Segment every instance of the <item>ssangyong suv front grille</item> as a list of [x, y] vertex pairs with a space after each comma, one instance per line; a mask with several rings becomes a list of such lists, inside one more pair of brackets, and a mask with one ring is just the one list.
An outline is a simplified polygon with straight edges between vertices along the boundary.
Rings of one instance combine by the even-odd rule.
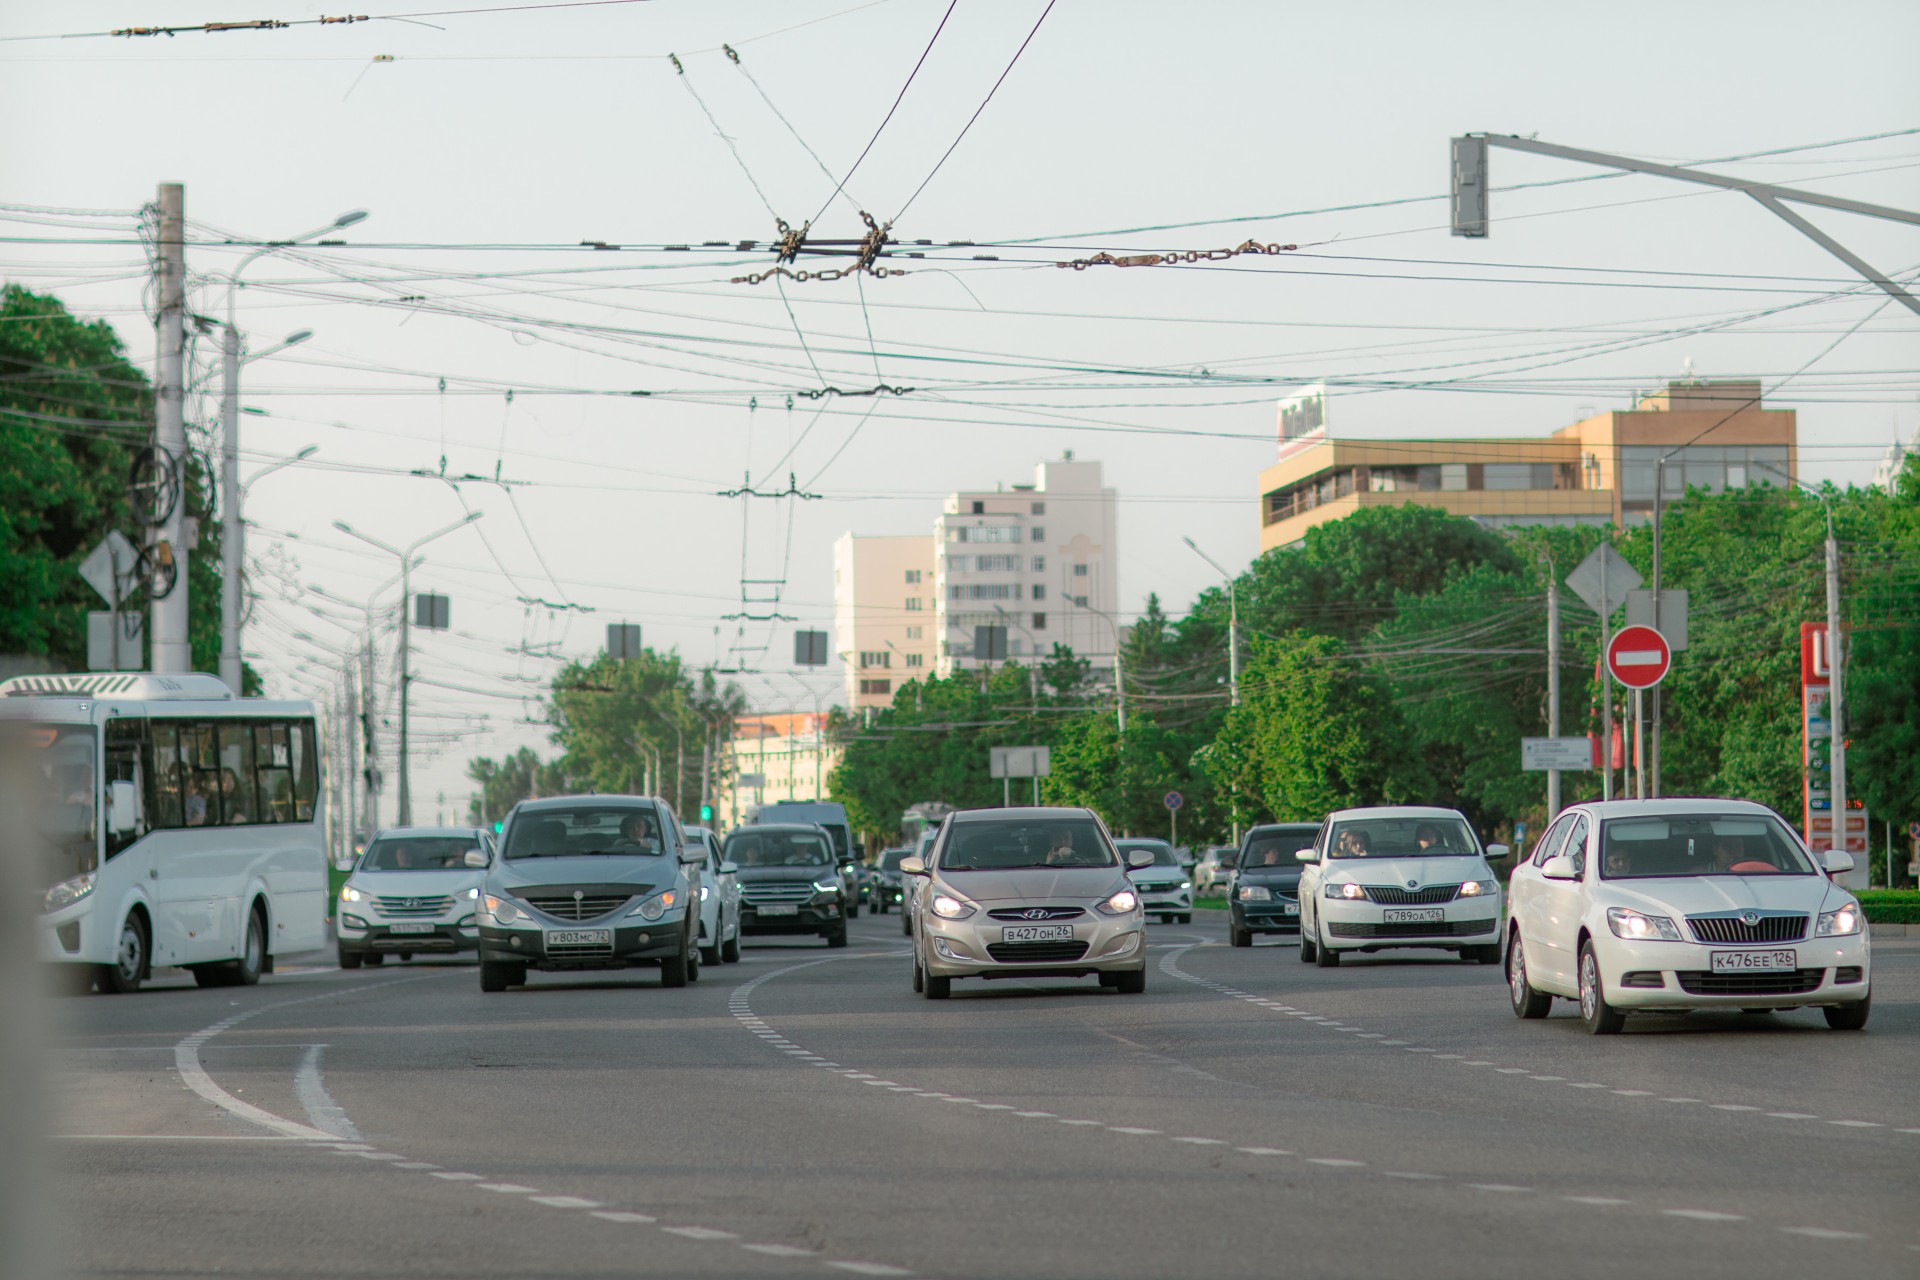
[[578, 895], [526, 896], [525, 900], [536, 909], [555, 918], [573, 921], [593, 920], [609, 914], [631, 901], [631, 895], [613, 894], [582, 894]]

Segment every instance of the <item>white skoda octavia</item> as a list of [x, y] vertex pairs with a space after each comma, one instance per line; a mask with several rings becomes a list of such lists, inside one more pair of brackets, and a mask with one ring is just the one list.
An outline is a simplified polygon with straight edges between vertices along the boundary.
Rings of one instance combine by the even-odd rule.
[[1434, 948], [1452, 951], [1467, 959], [1494, 965], [1500, 958], [1501, 891], [1486, 859], [1505, 856], [1508, 847], [1495, 844], [1483, 849], [1464, 815], [1453, 809], [1403, 806], [1350, 809], [1329, 814], [1311, 847], [1294, 855], [1305, 866], [1298, 886], [1301, 960], [1331, 968], [1347, 952], [1373, 952], [1390, 948]]
[[1853, 866], [1849, 854], [1830, 851], [1817, 861], [1779, 816], [1761, 804], [1725, 799], [1590, 802], [1564, 811], [1512, 876], [1506, 958], [1510, 1003], [1519, 1018], [1546, 1017], [1554, 996], [1576, 1000], [1589, 1032], [1608, 1035], [1621, 1030], [1627, 1012], [1729, 1009], [1760, 1013], [1817, 1005], [1835, 1030], [1864, 1028], [1870, 1008], [1870, 947], [1859, 902], [1828, 878]]

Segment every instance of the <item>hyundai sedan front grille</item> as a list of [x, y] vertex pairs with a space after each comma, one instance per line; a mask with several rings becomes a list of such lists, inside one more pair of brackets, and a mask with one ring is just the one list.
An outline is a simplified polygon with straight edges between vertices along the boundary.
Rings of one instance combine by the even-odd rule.
[[992, 909], [987, 913], [991, 919], [1011, 922], [1042, 922], [1077, 918], [1086, 914], [1082, 908], [1069, 906], [1037, 906], [1027, 907]]

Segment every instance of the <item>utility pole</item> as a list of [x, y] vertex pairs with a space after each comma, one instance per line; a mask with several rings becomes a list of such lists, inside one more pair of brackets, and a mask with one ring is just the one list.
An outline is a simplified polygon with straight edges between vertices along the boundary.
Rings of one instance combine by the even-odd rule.
[[366, 809], [365, 832], [370, 837], [379, 828], [379, 774], [377, 740], [374, 719], [377, 704], [375, 682], [373, 629], [369, 610], [369, 621], [362, 663], [361, 725], [363, 741], [363, 771], [366, 788]]
[[1607, 575], [1603, 572], [1600, 576], [1599, 594], [1601, 602], [1598, 676], [1601, 686], [1603, 719], [1602, 734], [1602, 800], [1611, 800], [1613, 796], [1613, 692], [1611, 675], [1605, 661], [1609, 638], [1611, 601], [1607, 597]]
[[410, 589], [411, 554], [402, 555], [399, 666], [398, 824], [404, 827], [412, 824], [409, 758], [410, 627], [413, 599]]
[[[1560, 737], [1560, 659], [1559, 586], [1557, 576], [1549, 560], [1547, 579], [1547, 653], [1548, 657], [1547, 690], [1547, 705], [1548, 737]], [[1561, 807], [1561, 779], [1559, 770], [1550, 768], [1547, 772], [1547, 807], [1546, 821], [1549, 826], [1559, 814]]]
[[1843, 680], [1844, 660], [1840, 610], [1839, 551], [1833, 528], [1831, 503], [1827, 507], [1827, 531], [1825, 550], [1829, 688], [1831, 803], [1833, 848], [1845, 852], [1847, 843], [1846, 824], [1845, 728], [1844, 723]]
[[345, 717], [345, 771], [344, 784], [347, 821], [346, 835], [342, 847], [343, 853], [350, 856], [359, 826], [359, 775], [361, 754], [357, 748], [359, 740], [359, 695], [354, 673], [354, 664], [350, 654], [343, 669]]
[[237, 697], [242, 691], [242, 661], [240, 645], [240, 618], [242, 605], [243, 537], [240, 498], [238, 437], [238, 410], [240, 374], [240, 336], [231, 322], [222, 329], [223, 379], [222, 420], [222, 535], [221, 539], [222, 585], [221, 640], [218, 675]]
[[184, 423], [185, 323], [184, 188], [179, 182], [159, 185], [155, 267], [158, 304], [156, 414], [156, 471], [173, 474], [175, 483], [158, 485], [155, 564], [173, 566], [173, 585], [165, 595], [153, 600], [150, 608], [151, 668], [155, 673], [178, 674], [192, 671], [188, 620], [189, 584], [186, 506], [188, 457]]

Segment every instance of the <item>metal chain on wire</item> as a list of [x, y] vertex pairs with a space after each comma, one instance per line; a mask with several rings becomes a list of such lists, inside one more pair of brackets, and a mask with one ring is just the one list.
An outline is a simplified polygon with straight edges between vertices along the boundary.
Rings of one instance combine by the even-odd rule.
[[1249, 240], [1238, 246], [1226, 249], [1195, 250], [1129, 255], [1117, 255], [1101, 252], [1087, 258], [1056, 262], [1055, 267], [1080, 271], [1095, 266], [1138, 267], [1226, 260], [1241, 255], [1274, 255], [1297, 250], [1296, 244], [1263, 243]]

